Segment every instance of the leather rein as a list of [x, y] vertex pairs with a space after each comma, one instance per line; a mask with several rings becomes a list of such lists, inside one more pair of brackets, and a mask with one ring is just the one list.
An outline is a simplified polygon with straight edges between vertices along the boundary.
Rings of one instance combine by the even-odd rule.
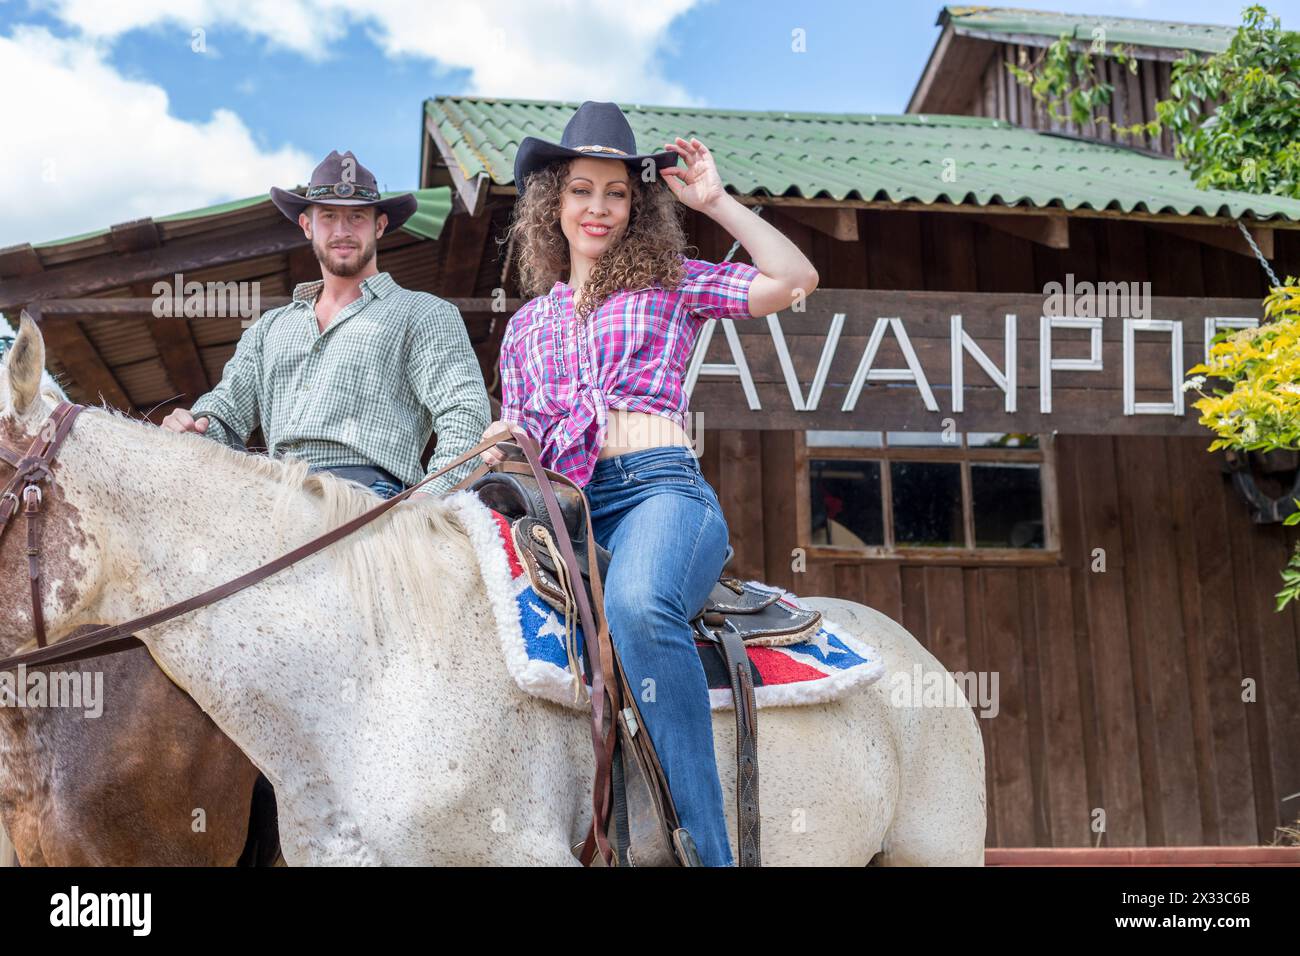
[[[14, 474], [0, 494], [0, 542], [21, 506], [27, 523], [27, 556], [36, 648], [0, 659], [0, 671], [82, 660], [127, 650], [144, 644], [133, 633], [166, 622], [247, 589], [335, 543], [383, 515], [427, 483], [501, 443], [513, 440], [523, 452], [529, 469], [537, 481], [552, 527], [559, 529], [567, 527], [551, 484], [554, 480], [582, 490], [568, 478], [542, 467], [536, 442], [519, 426], [508, 424], [509, 436], [499, 431], [412, 486], [328, 532], [235, 579], [154, 612], [119, 624], [85, 629], [53, 644], [48, 643], [42, 604], [40, 568], [40, 540], [46, 492], [54, 483], [53, 464], [84, 405], [61, 401], [24, 453], [0, 447], [0, 464], [14, 468]], [[615, 855], [605, 836], [612, 799], [612, 765], [620, 694], [613, 670], [614, 658], [599, 582], [593, 578], [594, 601], [589, 602], [583, 588], [575, 588], [579, 617], [584, 633], [597, 639], [585, 641], [592, 672], [592, 738], [596, 761], [592, 825], [580, 859], [589, 865], [597, 849], [609, 866]], [[556, 542], [572, 581], [582, 580], [569, 534], [556, 534]], [[483, 463], [447, 493], [464, 489], [494, 468]], [[589, 566], [596, 567], [595, 538], [591, 528], [589, 509], [585, 509]]]

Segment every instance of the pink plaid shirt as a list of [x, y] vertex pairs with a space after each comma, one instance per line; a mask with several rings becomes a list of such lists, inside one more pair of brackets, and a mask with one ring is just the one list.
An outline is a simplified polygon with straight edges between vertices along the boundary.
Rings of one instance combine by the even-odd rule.
[[542, 447], [542, 464], [585, 486], [591, 478], [605, 434], [609, 407], [664, 415], [685, 429], [687, 403], [682, 380], [704, 320], [749, 318], [748, 291], [759, 270], [750, 264], [686, 259], [684, 279], [676, 290], [654, 286], [613, 294], [582, 322], [576, 321], [574, 291], [557, 281], [548, 294], [530, 300], [510, 320], [501, 345], [502, 420], [521, 425]]

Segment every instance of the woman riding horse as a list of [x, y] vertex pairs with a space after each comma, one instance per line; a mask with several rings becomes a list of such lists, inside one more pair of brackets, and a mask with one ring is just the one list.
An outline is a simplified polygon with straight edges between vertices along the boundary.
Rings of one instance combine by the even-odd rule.
[[[787, 308], [817, 286], [817, 271], [792, 242], [725, 192], [711, 154], [699, 140], [678, 138], [657, 154], [638, 154], [629, 121], [614, 103], [586, 102], [572, 116], [558, 145], [528, 136], [520, 144], [514, 169], [519, 197], [510, 231], [518, 250], [522, 285], [533, 297], [510, 320], [501, 347], [502, 421], [521, 426], [540, 443], [543, 463], [585, 487], [597, 542], [612, 552], [605, 588], [606, 615], [615, 647], [666, 774], [681, 825], [691, 833], [705, 866], [732, 866], [714, 747], [708, 688], [689, 622], [703, 606], [725, 562], [729, 533], [716, 493], [704, 479], [686, 433], [685, 370], [704, 321], [767, 315]], [[688, 259], [678, 203], [711, 218], [741, 243], [754, 264]], [[503, 454], [492, 449], [483, 458], [495, 463]], [[496, 421], [483, 434], [501, 430]]]

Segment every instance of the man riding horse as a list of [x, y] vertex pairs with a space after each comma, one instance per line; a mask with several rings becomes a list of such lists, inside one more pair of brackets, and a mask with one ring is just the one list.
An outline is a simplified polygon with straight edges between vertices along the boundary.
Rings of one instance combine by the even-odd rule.
[[[304, 195], [273, 187], [270, 195], [277, 208], [302, 228], [321, 264], [321, 279], [296, 285], [291, 304], [269, 311], [244, 333], [217, 386], [188, 409], [176, 409], [163, 420], [163, 427], [176, 432], [194, 431], [231, 445], [242, 444], [260, 424], [271, 457], [294, 456], [309, 462], [313, 471], [327, 471], [360, 483], [387, 499], [453, 460], [477, 442], [490, 419], [488, 395], [462, 319], [455, 306], [429, 293], [405, 290], [376, 265], [376, 243], [386, 232], [401, 226], [417, 209], [413, 194], [381, 197], [374, 177], [351, 153], [333, 152], [316, 167]], [[427, 484], [418, 493], [435, 495], [452, 487], [473, 468], [469, 463]], [[426, 471], [420, 467], [420, 454], [436, 432], [437, 444]]]

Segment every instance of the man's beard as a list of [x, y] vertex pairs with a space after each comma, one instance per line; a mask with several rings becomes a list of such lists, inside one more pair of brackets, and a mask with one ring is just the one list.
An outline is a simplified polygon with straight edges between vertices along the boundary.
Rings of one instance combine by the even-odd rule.
[[360, 253], [355, 255], [348, 261], [342, 261], [335, 251], [329, 248], [326, 243], [313, 240], [313, 250], [319, 262], [326, 271], [338, 277], [345, 278], [354, 276], [367, 267], [376, 255], [376, 241], [372, 239], [360, 245]]

